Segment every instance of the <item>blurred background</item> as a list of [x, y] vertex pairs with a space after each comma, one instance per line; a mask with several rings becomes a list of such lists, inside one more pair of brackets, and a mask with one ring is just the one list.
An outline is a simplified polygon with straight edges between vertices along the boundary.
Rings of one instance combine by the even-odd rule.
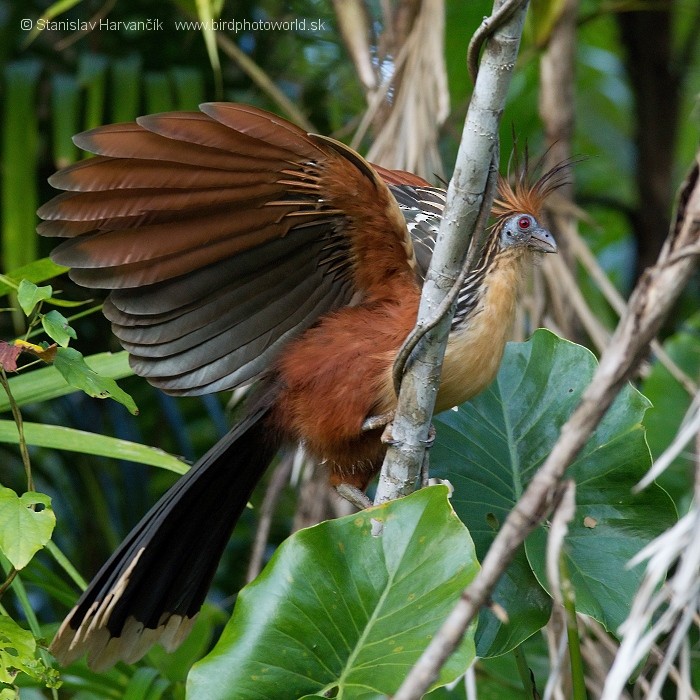
[[[46, 180], [55, 170], [84, 157], [70, 141], [73, 134], [104, 123], [128, 121], [144, 113], [196, 109], [200, 102], [218, 100], [244, 102], [275, 111], [312, 132], [331, 135], [352, 145], [374, 162], [415, 172], [437, 184], [450, 177], [472, 88], [465, 56], [469, 40], [492, 5], [482, 0], [298, 0], [290, 3], [277, 0], [64, 0], [56, 2], [0, 0], [0, 115], [1, 131], [0, 269], [7, 274], [49, 254], [53, 242], [36, 236], [36, 208], [54, 194]], [[671, 222], [675, 193], [690, 167], [698, 146], [700, 71], [700, 4], [695, 0], [533, 0], [502, 125], [501, 161], [505, 172], [514, 138], [547, 163], [578, 156], [569, 187], [554, 199], [550, 217], [563, 253], [539, 268], [529, 287], [514, 337], [521, 340], [542, 324], [598, 353], [605, 347], [625, 300], [641, 271], [655, 260]], [[51, 496], [58, 519], [54, 540], [79, 572], [89, 578], [175, 476], [167, 471], [106, 458], [34, 447], [31, 452], [35, 489]], [[75, 427], [153, 445], [192, 461], [214, 443], [231, 422], [228, 396], [185, 399], [167, 397], [134, 376], [120, 383], [135, 398], [141, 413], [135, 418], [116, 402], [102, 402], [79, 393], [24, 407], [25, 420]], [[655, 403], [645, 419], [651, 451], [656, 455], [671, 441], [700, 379], [700, 281], [697, 276], [681, 297], [655, 352], [644, 366], [637, 385]], [[205, 648], [235, 598], [230, 595], [244, 583], [257, 518], [251, 510], [235, 530], [202, 624], [174, 661], [161, 660], [162, 698], [180, 694], [187, 667]], [[270, 482], [279, 501], [261, 556], [263, 561], [291, 529], [325, 517], [337, 507], [299, 461], [282, 463], [252, 498], [257, 512]], [[77, 593], [42, 552], [21, 575], [33, 608], [49, 634]], [[85, 355], [119, 350], [101, 313], [82, 314], [81, 306], [73, 323], [79, 337], [72, 344]], [[102, 685], [86, 670], [60, 691], [62, 697], [123, 697], [118, 672]], [[15, 445], [0, 445], [0, 483], [19, 492], [26, 490], [26, 477]], [[688, 506], [691, 457], [683, 456], [663, 478], [680, 511]], [[7, 308], [0, 316], [2, 339], [21, 336], [23, 317]], [[64, 276], [51, 283], [69, 300], [85, 300], [89, 296]], [[22, 618], [10, 596], [1, 603]]]

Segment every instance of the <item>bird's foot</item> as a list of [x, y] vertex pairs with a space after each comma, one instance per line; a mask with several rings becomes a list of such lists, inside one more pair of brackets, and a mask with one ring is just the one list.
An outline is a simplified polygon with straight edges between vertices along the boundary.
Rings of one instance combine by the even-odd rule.
[[[384, 430], [380, 439], [383, 444], [392, 445], [395, 443], [391, 429], [393, 420], [396, 412], [392, 410], [384, 413], [368, 417], [362, 424], [361, 431], [365, 432], [384, 427]], [[426, 449], [432, 448], [436, 437], [436, 430], [432, 422], [429, 428], [429, 432], [427, 438], [421, 442]]]
[[436, 431], [435, 426], [431, 423], [429, 429], [428, 435], [426, 439], [421, 441], [421, 443], [426, 449], [430, 449], [434, 444], [436, 437]]
[[385, 428], [380, 438], [382, 443], [388, 445], [394, 444], [391, 428], [395, 413], [393, 409], [384, 413], [368, 417], [362, 424], [361, 428], [362, 432], [366, 432], [380, 428]]
[[364, 510], [374, 505], [372, 502], [362, 490], [355, 486], [345, 483], [340, 483], [335, 486], [337, 493], [342, 497], [360, 510]]

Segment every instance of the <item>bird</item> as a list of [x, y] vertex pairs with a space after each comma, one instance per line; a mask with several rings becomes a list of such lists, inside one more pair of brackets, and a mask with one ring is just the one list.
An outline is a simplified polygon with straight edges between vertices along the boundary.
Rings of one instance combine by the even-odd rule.
[[[160, 113], [131, 122], [98, 127], [73, 138], [78, 147], [94, 155], [55, 173], [48, 182], [62, 192], [39, 208], [39, 235], [62, 239], [50, 254], [80, 286], [108, 291], [103, 310], [135, 373], [172, 395], [197, 395], [253, 385], [243, 418], [160, 498], [98, 572], [58, 630], [50, 649], [63, 666], [86, 654], [90, 667], [101, 671], [119, 661], [136, 662], [157, 642], [172, 652], [191, 629], [231, 533], [254, 488], [282, 445], [298, 445], [326, 467], [331, 485], [361, 495], [380, 468], [387, 447], [373, 417], [391, 415], [397, 400], [391, 369], [400, 347], [415, 325], [420, 295], [442, 216], [446, 192], [414, 174], [373, 165], [341, 142], [305, 131], [275, 114], [243, 104], [217, 102], [200, 105], [199, 111]], [[498, 371], [524, 279], [537, 258], [558, 251], [555, 239], [541, 221], [545, 200], [561, 183], [562, 164], [533, 180], [526, 166], [514, 179], [500, 176], [492, 212], [494, 222], [479, 257], [459, 290], [436, 401], [436, 413], [460, 404], [486, 389]]]

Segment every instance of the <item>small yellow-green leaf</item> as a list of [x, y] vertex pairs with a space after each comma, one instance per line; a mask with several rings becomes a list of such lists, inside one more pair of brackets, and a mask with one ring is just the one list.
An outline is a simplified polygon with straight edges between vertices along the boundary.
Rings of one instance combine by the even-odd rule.
[[25, 567], [37, 551], [44, 547], [51, 537], [55, 523], [55, 515], [51, 507], [51, 500], [47, 495], [30, 491], [19, 496], [11, 489], [0, 486], [0, 549], [15, 568], [19, 570]]
[[87, 365], [81, 353], [74, 349], [65, 347], [59, 349], [53, 364], [61, 374], [68, 384], [82, 390], [89, 395], [98, 398], [111, 398], [125, 406], [134, 415], [138, 414], [138, 409], [131, 396], [121, 389], [114, 380], [97, 374]]
[[59, 311], [53, 310], [42, 316], [42, 326], [49, 337], [65, 349], [68, 345], [71, 339], [75, 339], [77, 336], [75, 331], [70, 325], [67, 319]]
[[39, 286], [23, 278], [18, 287], [17, 296], [18, 302], [26, 316], [30, 316], [37, 304], [50, 298], [53, 292], [51, 285]]

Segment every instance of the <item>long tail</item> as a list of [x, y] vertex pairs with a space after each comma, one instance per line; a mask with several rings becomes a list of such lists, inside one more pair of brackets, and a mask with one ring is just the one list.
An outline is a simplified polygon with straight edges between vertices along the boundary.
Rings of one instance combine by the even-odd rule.
[[65, 665], [87, 653], [89, 666], [100, 671], [121, 660], [132, 663], [138, 660], [158, 641], [171, 652], [187, 636], [202, 604], [232, 530], [247, 503], [251, 493], [279, 447], [279, 439], [264, 420], [270, 408], [261, 408], [251, 413], [222, 439], [152, 507], [100, 570], [61, 626], [49, 649]]

